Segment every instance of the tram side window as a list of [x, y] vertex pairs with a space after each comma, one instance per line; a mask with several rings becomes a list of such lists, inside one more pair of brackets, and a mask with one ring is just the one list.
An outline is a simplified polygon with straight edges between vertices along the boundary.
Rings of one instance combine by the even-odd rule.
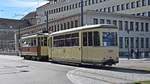
[[44, 38], [42, 37], [40, 37], [41, 42], [41, 46], [45, 45], [44, 44]]
[[100, 36], [98, 31], [93, 31], [95, 32], [84, 32], [83, 35], [83, 46], [100, 46]]
[[93, 45], [93, 41], [92, 38], [93, 40], [92, 32], [88, 32], [88, 46], [92, 46]]
[[53, 44], [55, 44], [52, 46], [57, 47], [66, 47], [75, 46], [79, 46], [79, 33], [72, 33], [74, 34], [69, 34], [57, 36], [54, 36], [54, 40]]
[[95, 31], [94, 34], [94, 46], [100, 46], [100, 39], [99, 32]]
[[103, 32], [103, 46], [117, 46], [117, 33], [115, 32]]
[[79, 46], [79, 33], [75, 33], [73, 34], [72, 35], [72, 46]]
[[36, 46], [36, 38], [34, 38], [33, 41], [34, 46]]
[[83, 46], [87, 46], [87, 32], [84, 32], [83, 35]]
[[44, 46], [47, 46], [47, 37], [44, 37]]
[[42, 38], [38, 37], [38, 46], [41, 46], [41, 39]]

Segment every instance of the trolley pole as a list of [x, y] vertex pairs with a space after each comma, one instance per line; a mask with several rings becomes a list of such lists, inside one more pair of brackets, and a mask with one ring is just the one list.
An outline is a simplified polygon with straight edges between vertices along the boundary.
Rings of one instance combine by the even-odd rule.
[[83, 0], [81, 0], [81, 26], [84, 26], [84, 22], [83, 11], [83, 5], [84, 7], [83, 2]]

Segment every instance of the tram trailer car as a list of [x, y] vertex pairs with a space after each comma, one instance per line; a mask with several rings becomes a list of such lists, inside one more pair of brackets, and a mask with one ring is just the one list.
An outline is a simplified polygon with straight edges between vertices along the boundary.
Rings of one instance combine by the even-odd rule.
[[116, 26], [108, 24], [99, 24], [97, 25], [92, 25], [75, 28], [65, 30], [61, 31], [55, 32], [49, 35], [48, 40], [48, 49], [49, 59], [53, 61], [61, 62], [74, 63], [80, 64], [84, 63], [93, 64], [100, 64], [105, 66], [106, 65], [110, 65], [110, 66], [119, 62], [119, 58], [118, 37], [118, 29]]
[[21, 38], [21, 52], [20, 52], [22, 57], [24, 57], [24, 59], [32, 60], [47, 61], [48, 59], [48, 52], [47, 41], [48, 33], [44, 33], [42, 34], [38, 34], [27, 36]]

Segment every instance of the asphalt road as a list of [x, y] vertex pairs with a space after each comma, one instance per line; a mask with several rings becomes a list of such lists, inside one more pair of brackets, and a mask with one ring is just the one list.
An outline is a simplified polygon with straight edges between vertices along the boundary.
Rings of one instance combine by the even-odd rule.
[[0, 84], [72, 84], [70, 80], [68, 79], [66, 75], [68, 71], [75, 69], [74, 67], [70, 66], [61, 65], [55, 64], [44, 62], [39, 62], [23, 60], [20, 58], [14, 57], [16, 58], [10, 57], [11, 58], [7, 57], [6, 58], [2, 57], [4, 58], [0, 58]]
[[[78, 67], [65, 65], [57, 64], [49, 62], [40, 62], [25, 60], [19, 57], [13, 56], [0, 55], [0, 84], [118, 84], [130, 83], [135, 81], [144, 80], [150, 80], [150, 73], [146, 72], [135, 71], [133, 70], [121, 68], [109, 68], [103, 69], [96, 67], [87, 67], [89, 66]], [[121, 66], [121, 65], [122, 64], [118, 65]]]

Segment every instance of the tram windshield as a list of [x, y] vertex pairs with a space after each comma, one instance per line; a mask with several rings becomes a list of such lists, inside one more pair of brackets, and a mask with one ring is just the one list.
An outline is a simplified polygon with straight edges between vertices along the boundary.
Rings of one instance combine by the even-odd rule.
[[103, 32], [103, 46], [117, 46], [117, 33], [115, 32]]

